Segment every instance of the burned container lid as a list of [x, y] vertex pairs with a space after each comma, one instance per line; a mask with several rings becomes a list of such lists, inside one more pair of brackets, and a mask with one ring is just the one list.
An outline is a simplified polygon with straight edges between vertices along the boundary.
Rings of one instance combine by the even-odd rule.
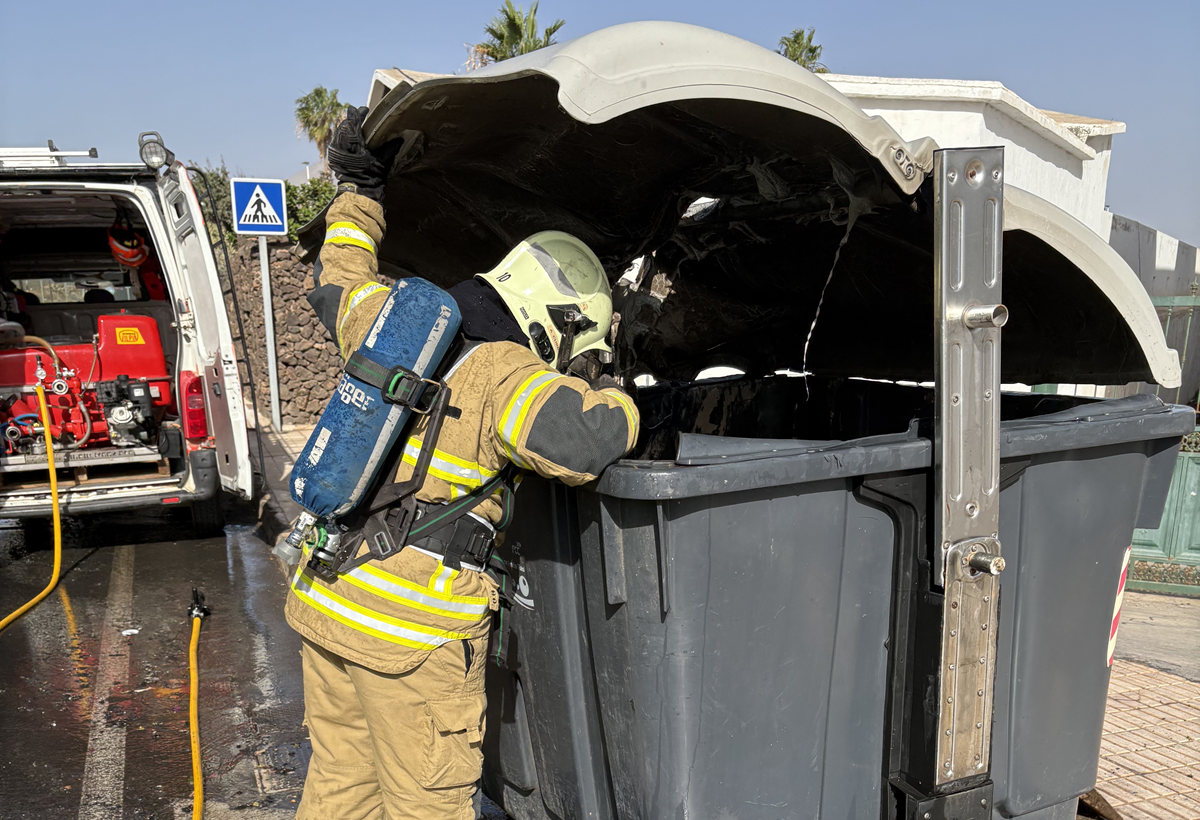
[[[752, 375], [787, 368], [823, 374], [923, 380], [933, 377], [932, 139], [906, 143], [883, 119], [871, 116], [819, 78], [767, 49], [715, 31], [677, 23], [647, 22], [617, 26], [470, 73], [395, 87], [371, 112], [365, 130], [372, 147], [399, 140], [385, 201], [390, 226], [380, 250], [381, 270], [390, 275], [420, 275], [446, 286], [491, 268], [516, 242], [540, 230], [570, 231], [593, 247], [616, 283], [633, 259], [648, 257], [639, 277], [616, 286], [615, 299], [622, 315], [617, 363], [624, 373], [684, 379], [713, 364], [732, 364]], [[1133, 272], [1099, 237], [1057, 207], [1009, 185], [1005, 200], [1004, 296], [1011, 318], [1004, 331], [1004, 381], [1121, 383], [1143, 379], [1170, 386], [1179, 384], [1178, 356], [1167, 348], [1154, 308]], [[824, 289], [823, 305], [805, 357], [806, 339]]]

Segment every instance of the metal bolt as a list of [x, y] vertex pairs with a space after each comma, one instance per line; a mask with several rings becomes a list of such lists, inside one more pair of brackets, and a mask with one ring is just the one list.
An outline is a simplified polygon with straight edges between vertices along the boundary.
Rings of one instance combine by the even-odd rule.
[[949, 670], [954, 670], [955, 668], [955, 664], [949, 664]]
[[947, 760], [944, 764], [945, 769], [950, 769], [951, 767], [951, 762]]
[[985, 665], [986, 663], [986, 657], [982, 657], [978, 660], [981, 665]]
[[977, 174], [977, 170], [975, 168], [971, 168], [968, 172], [968, 179], [974, 180]]
[[976, 726], [977, 729], [981, 729], [983, 725], [982, 723], [977, 723]]
[[983, 602], [985, 602], [985, 603], [990, 601], [990, 596], [984, 596], [983, 598]]
[[995, 168], [992, 172], [993, 179], [999, 181], [1001, 177], [1001, 171], [999, 168]]
[[958, 603], [959, 602], [956, 601], [952, 602], [951, 607], [953, 609], [957, 609], [958, 607]]
[[986, 631], [988, 627], [989, 626], [985, 623], [981, 625], [981, 629], [985, 631]]
[[952, 730], [948, 729], [944, 732], [947, 736], [951, 736], [952, 732]]
[[945, 541], [942, 546], [944, 551], [948, 551], [951, 547], [951, 543], [949, 541]]
[[901, 149], [897, 149], [895, 153], [895, 158], [897, 161], [901, 161], [904, 159], [905, 155], [904, 151]]
[[953, 701], [953, 697], [951, 696], [952, 697], [948, 697], [947, 700], [948, 703], [952, 703]]
[[973, 517], [977, 515], [979, 510], [978, 504], [973, 501], [966, 503], [965, 510], [968, 516]]
[[956, 181], [957, 177], [956, 171], [952, 170], [948, 172], [947, 177], [948, 182], [952, 184]]
[[984, 396], [985, 400], [991, 400], [992, 398], [992, 391], [989, 389], [984, 392]]
[[931, 814], [927, 812], [924, 816], [924, 820], [931, 820]]
[[979, 691], [978, 689], [977, 695], [981, 697], [984, 696], [984, 691], [985, 690], [981, 689]]
[[981, 806], [986, 808], [987, 804], [987, 803], [986, 799], [981, 799]]
[[952, 637], [956, 636], [957, 633], [956, 630], [951, 630], [950, 632], [950, 636]]
[[950, 400], [951, 404], [957, 406], [960, 402], [960, 396], [956, 393], [951, 396]]
[[971, 567], [978, 572], [994, 576], [998, 575], [1006, 568], [1006, 562], [1003, 557], [986, 553], [981, 551], [977, 551], [970, 554], [969, 561]]

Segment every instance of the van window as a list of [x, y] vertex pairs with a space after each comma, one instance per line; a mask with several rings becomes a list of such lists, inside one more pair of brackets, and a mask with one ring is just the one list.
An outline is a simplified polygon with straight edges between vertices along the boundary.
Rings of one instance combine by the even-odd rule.
[[64, 304], [126, 302], [136, 300], [127, 272], [104, 271], [93, 274], [75, 273], [71, 275], [11, 280], [15, 294], [25, 297], [28, 304]]

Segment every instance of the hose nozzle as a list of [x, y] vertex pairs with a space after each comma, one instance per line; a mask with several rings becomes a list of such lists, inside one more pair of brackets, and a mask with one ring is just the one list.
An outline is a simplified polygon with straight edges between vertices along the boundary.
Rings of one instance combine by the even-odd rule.
[[188, 609], [188, 615], [189, 619], [201, 619], [210, 615], [210, 609], [204, 604], [205, 598], [204, 593], [200, 591], [196, 588], [192, 588], [192, 597], [191, 604]]

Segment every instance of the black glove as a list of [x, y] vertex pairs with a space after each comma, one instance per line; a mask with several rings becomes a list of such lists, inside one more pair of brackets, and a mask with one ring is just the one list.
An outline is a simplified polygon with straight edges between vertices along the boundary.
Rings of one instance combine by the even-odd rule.
[[330, 142], [327, 152], [329, 166], [340, 186], [354, 186], [356, 193], [382, 203], [387, 171], [383, 162], [367, 146], [362, 133], [362, 125], [369, 111], [366, 106], [357, 108], [350, 106]]

